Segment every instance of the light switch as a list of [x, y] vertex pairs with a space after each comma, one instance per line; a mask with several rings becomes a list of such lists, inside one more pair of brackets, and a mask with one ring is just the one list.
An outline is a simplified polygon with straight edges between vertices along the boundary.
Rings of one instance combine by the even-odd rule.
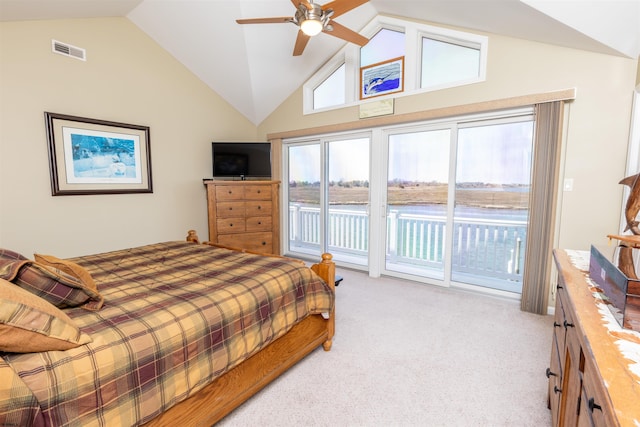
[[572, 178], [568, 178], [564, 180], [564, 191], [573, 191], [573, 180]]

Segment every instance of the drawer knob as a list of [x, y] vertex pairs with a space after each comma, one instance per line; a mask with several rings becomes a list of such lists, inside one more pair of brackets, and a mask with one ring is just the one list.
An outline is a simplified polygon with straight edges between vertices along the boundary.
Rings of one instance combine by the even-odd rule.
[[557, 393], [562, 393], [562, 390], [556, 386], [554, 386], [554, 393], [559, 394]]
[[260, 194], [261, 192], [261, 190], [257, 190], [257, 193]]
[[601, 411], [602, 411], [602, 407], [599, 405], [595, 403], [594, 398], [590, 398], [588, 401], [588, 405], [590, 412], [593, 412], [595, 408]]
[[263, 223], [260, 221], [258, 221], [258, 225], [261, 225]]
[[259, 210], [261, 210], [261, 206], [260, 205], [256, 208]]
[[574, 327], [574, 324], [573, 323], [569, 323], [569, 322], [565, 320], [564, 323], [564, 325], [565, 329], [569, 327]]
[[546, 371], [546, 377], [549, 378], [552, 376], [556, 376], [557, 378], [557, 374], [556, 374], [549, 369], [551, 368], [547, 368]]
[[553, 322], [554, 327], [561, 327], [562, 325], [554, 321], [554, 324]]
[[266, 242], [263, 241], [262, 244], [264, 246], [266, 246]]
[[229, 226], [232, 227], [233, 227], [233, 223], [230, 223]]

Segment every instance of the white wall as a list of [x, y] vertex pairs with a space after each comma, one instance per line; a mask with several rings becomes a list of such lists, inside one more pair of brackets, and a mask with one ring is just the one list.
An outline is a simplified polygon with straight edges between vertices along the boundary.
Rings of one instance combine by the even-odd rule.
[[[35, 251], [68, 257], [166, 240], [183, 239], [190, 228], [195, 228], [203, 239], [207, 234], [205, 190], [201, 179], [211, 176], [211, 141], [225, 139], [256, 139], [256, 127], [247, 120], [126, 18], [109, 18], [49, 21], [0, 22], [0, 247], [12, 249], [30, 258]], [[150, 126], [151, 155], [154, 193], [148, 194], [69, 196], [51, 196], [44, 111], [132, 124]], [[51, 53], [51, 38], [88, 50], [86, 62]]]
[[[625, 169], [632, 102], [638, 64], [637, 60], [594, 53], [494, 35], [488, 33], [489, 39], [487, 80], [481, 83], [410, 96], [398, 97], [395, 102], [395, 114], [401, 114], [533, 94], [577, 88], [576, 100], [568, 104], [567, 134], [562, 146], [566, 157], [563, 165], [564, 177], [574, 179], [573, 191], [560, 193], [560, 213], [557, 246], [561, 248], [588, 250], [591, 244], [607, 244], [606, 234], [618, 233], [623, 188], [618, 183], [625, 175]], [[302, 116], [302, 90], [298, 90], [259, 126], [259, 133], [264, 135], [297, 129], [302, 129], [358, 121], [358, 107], [350, 107], [306, 116]]]

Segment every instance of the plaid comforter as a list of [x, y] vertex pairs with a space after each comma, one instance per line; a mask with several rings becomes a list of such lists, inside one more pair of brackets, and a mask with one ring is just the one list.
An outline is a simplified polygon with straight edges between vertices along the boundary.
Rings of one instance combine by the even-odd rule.
[[295, 324], [310, 314], [329, 312], [333, 304], [333, 295], [329, 287], [316, 275], [296, 261], [273, 257], [264, 257], [184, 242], [169, 242], [72, 259], [90, 271], [105, 301], [102, 309], [96, 312], [75, 308], [64, 310], [82, 330], [93, 338], [93, 342], [70, 350], [23, 354], [0, 354], [0, 416], [7, 425], [34, 426], [129, 426], [147, 422], [176, 403], [185, 399], [286, 332]]

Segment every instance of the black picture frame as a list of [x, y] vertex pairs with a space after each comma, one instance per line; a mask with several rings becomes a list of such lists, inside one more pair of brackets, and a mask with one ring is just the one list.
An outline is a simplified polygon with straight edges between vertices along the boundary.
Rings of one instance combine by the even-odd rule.
[[144, 193], [153, 193], [152, 180], [150, 146], [150, 127], [48, 112], [44, 112], [48, 147], [52, 196], [107, 194]]

